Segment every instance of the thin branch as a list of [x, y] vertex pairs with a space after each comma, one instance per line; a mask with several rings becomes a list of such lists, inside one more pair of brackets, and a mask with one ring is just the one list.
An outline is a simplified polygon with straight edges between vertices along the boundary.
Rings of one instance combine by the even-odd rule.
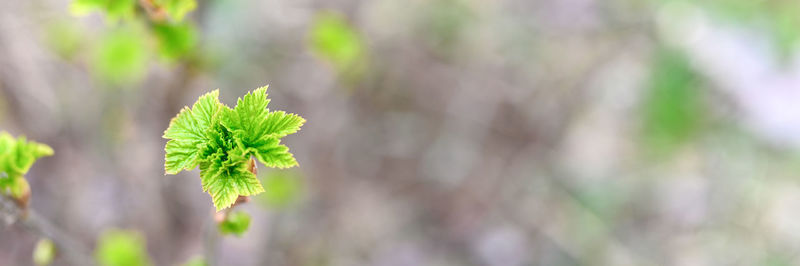
[[217, 227], [217, 223], [213, 217], [211, 219], [207, 219], [204, 238], [204, 247], [203, 255], [207, 266], [211, 266], [216, 265], [217, 254], [218, 244], [220, 236]]
[[63, 254], [66, 260], [72, 265], [95, 265], [90, 252], [81, 242], [74, 239], [69, 235], [65, 233], [34, 211], [29, 209], [25, 210], [20, 208], [15, 201], [0, 193], [0, 215], [5, 225], [10, 225], [15, 223], [19, 224], [28, 231], [41, 237], [51, 239], [58, 248], [58, 254]]

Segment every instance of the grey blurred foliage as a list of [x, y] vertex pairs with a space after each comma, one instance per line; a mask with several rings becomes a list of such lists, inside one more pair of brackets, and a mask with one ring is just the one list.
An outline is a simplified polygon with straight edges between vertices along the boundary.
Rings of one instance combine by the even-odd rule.
[[[56, 155], [38, 161], [27, 176], [32, 188], [32, 209], [88, 246], [95, 246], [98, 236], [111, 227], [141, 231], [155, 265], [177, 265], [203, 253], [204, 232], [212, 221], [211, 198], [201, 190], [197, 171], [164, 177], [162, 133], [172, 116], [203, 93], [220, 87], [222, 101], [230, 106], [247, 91], [270, 83], [271, 107], [302, 115], [309, 121], [299, 133], [284, 139], [301, 165], [285, 175], [302, 181], [280, 185], [287, 190], [302, 190], [294, 203], [279, 207], [254, 201], [240, 208], [252, 215], [251, 228], [242, 238], [221, 238], [218, 265], [742, 265], [797, 265], [800, 240], [800, 162], [797, 151], [800, 141], [800, 74], [792, 29], [779, 28], [781, 44], [776, 46], [768, 9], [749, 8], [746, 17], [715, 1], [553, 0], [474, 0], [198, 1], [198, 9], [187, 16], [199, 30], [195, 57], [174, 62], [150, 61], [141, 80], [112, 86], [96, 80], [87, 55], [108, 24], [99, 14], [71, 17], [67, 0], [0, 1], [0, 128], [53, 146]], [[319, 12], [339, 13], [364, 40], [363, 71], [353, 76], [313, 53], [309, 33]], [[15, 226], [0, 228], [0, 265], [29, 265], [37, 237]], [[800, 9], [787, 9], [785, 16], [800, 15]], [[260, 168], [262, 178], [278, 170]], [[54, 264], [66, 264], [60, 256]]]

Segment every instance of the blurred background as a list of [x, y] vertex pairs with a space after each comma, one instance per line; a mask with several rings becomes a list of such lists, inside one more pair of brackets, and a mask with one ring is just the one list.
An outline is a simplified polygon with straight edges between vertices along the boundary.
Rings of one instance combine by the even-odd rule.
[[[138, 232], [153, 265], [178, 265], [202, 255], [214, 209], [209, 196], [201, 190], [198, 170], [165, 177], [162, 133], [175, 113], [204, 93], [220, 87], [222, 102], [232, 106], [247, 91], [269, 84], [270, 108], [295, 113], [309, 120], [300, 132], [284, 139], [301, 166], [289, 170], [258, 169], [267, 192], [238, 208], [252, 215], [251, 228], [245, 235], [220, 237], [214, 261], [219, 265], [492, 265], [800, 265], [800, 177], [800, 2], [781, 0], [532, 0], [339, 0], [335, 1], [79, 0], [0, 0], [0, 129], [51, 145], [56, 155], [39, 160], [27, 176], [32, 188], [31, 208], [88, 247], [95, 248], [104, 232], [116, 229]], [[0, 227], [0, 265], [31, 265], [31, 254], [38, 237], [18, 226]], [[69, 264], [59, 256], [55, 265]]]

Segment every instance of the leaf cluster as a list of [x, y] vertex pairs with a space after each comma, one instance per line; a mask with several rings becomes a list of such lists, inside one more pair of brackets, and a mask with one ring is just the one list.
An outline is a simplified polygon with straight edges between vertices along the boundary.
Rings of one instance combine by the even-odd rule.
[[52, 155], [53, 151], [49, 146], [28, 140], [23, 136], [15, 138], [6, 132], [0, 132], [0, 192], [9, 194], [18, 199], [28, 193], [29, 189], [28, 182], [23, 178], [35, 161], [39, 158]]
[[200, 97], [191, 108], [185, 106], [172, 121], [162, 137], [169, 139], [165, 148], [165, 169], [167, 174], [175, 174], [183, 170], [189, 170], [199, 167], [202, 186], [203, 190], [209, 192], [217, 211], [231, 206], [239, 196], [249, 196], [263, 192], [264, 188], [251, 170], [254, 166], [253, 157], [268, 167], [285, 168], [296, 166], [297, 162], [287, 147], [280, 142], [283, 137], [298, 131], [305, 121], [301, 116], [280, 111], [271, 111], [266, 107], [270, 101], [267, 97], [267, 87], [261, 87], [239, 98], [235, 108], [230, 108], [219, 101], [219, 91], [215, 90]]
[[[110, 26], [97, 40], [96, 44], [90, 43], [85, 45], [91, 47], [89, 56], [93, 74], [97, 74], [99, 80], [111, 85], [121, 85], [141, 80], [145, 75], [148, 64], [155, 54], [166, 63], [172, 63], [180, 59], [190, 61], [201, 54], [193, 52], [197, 46], [198, 36], [196, 27], [184, 17], [197, 8], [197, 0], [150, 0], [146, 1], [128, 0], [73, 0], [70, 7], [73, 14], [78, 15], [86, 15], [96, 11], [103, 14]], [[58, 43], [54, 45], [56, 49], [71, 51], [60, 46], [70, 47], [80, 45], [79, 41], [74, 41], [78, 44], [65, 45]], [[59, 35], [66, 35], [70, 32], [54, 32]]]

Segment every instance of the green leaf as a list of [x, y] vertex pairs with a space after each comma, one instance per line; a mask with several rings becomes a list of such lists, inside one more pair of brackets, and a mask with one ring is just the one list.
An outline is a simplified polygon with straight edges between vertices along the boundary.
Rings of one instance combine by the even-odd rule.
[[251, 218], [248, 214], [244, 212], [239, 211], [227, 215], [226, 219], [219, 224], [219, 229], [220, 233], [224, 235], [229, 234], [233, 234], [237, 236], [241, 236], [248, 229], [250, 224]]
[[147, 37], [143, 32], [141, 28], [134, 26], [118, 27], [105, 35], [99, 43], [98, 47], [93, 51], [92, 62], [93, 72], [98, 74], [98, 76], [102, 81], [114, 84], [124, 84], [138, 81], [143, 78], [147, 68], [148, 58], [148, 52], [146, 42]]
[[361, 36], [345, 19], [342, 15], [329, 11], [327, 12], [322, 12], [315, 17], [310, 33], [310, 48], [319, 57], [331, 63], [335, 68], [341, 72], [346, 72], [358, 66], [364, 60], [366, 53], [366, 46]]
[[295, 114], [287, 113], [283, 111], [273, 111], [275, 112], [270, 112], [264, 124], [265, 128], [264, 133], [278, 137], [283, 137], [287, 135], [296, 133], [305, 122], [305, 119]]
[[170, 139], [167, 143], [165, 150], [165, 169], [167, 174], [175, 174], [183, 170], [191, 170], [198, 166], [198, 157], [201, 147], [209, 142], [208, 132], [212, 125], [218, 122], [215, 120], [220, 109], [228, 109], [218, 101], [219, 91], [215, 90], [200, 97], [191, 109], [184, 107], [176, 117], [172, 119], [169, 126], [162, 137]]
[[56, 254], [56, 249], [54, 244], [51, 240], [46, 238], [41, 238], [37, 243], [34, 249], [33, 255], [33, 260], [36, 265], [47, 265], [51, 264]]
[[269, 113], [267, 107], [270, 101], [267, 97], [266, 93], [268, 86], [257, 89], [241, 98], [238, 99], [237, 104], [231, 111], [229, 111], [221, 121], [223, 125], [235, 134], [246, 145], [256, 142], [266, 135], [266, 127], [265, 120]]
[[197, 4], [195, 0], [155, 0], [156, 4], [163, 8], [166, 11], [167, 15], [175, 21], [182, 21], [185, 15], [196, 8]]
[[237, 143], [244, 147], [261, 162], [269, 167], [286, 168], [296, 166], [297, 162], [286, 146], [280, 144], [280, 138], [298, 131], [305, 121], [302, 117], [292, 114], [288, 114], [282, 111], [270, 112], [267, 108], [270, 101], [267, 97], [267, 86], [256, 89], [238, 100], [236, 107], [227, 112], [222, 120], [222, 124], [231, 131], [239, 142]]
[[52, 155], [53, 151], [49, 146], [35, 142], [27, 141], [25, 137], [21, 136], [16, 139], [8, 133], [4, 131], [0, 133], [0, 192], [9, 193], [16, 198], [23, 195], [29, 191], [28, 183], [23, 178], [35, 161], [39, 158]]
[[266, 166], [268, 167], [285, 168], [293, 167], [298, 165], [297, 161], [291, 153], [289, 153], [289, 149], [287, 146], [280, 144], [279, 138], [271, 137], [263, 138], [263, 141], [255, 143], [248, 150], [252, 151], [256, 158]]
[[249, 158], [239, 147], [226, 152], [221, 150], [200, 163], [201, 174], [201, 183], [204, 191], [207, 191], [212, 196], [212, 200], [218, 211], [232, 205], [240, 195], [245, 196], [255, 195], [264, 191], [262, 186], [256, 176], [248, 170], [249, 166]]
[[106, 266], [141, 266], [152, 265], [151, 261], [147, 253], [144, 238], [138, 232], [121, 230], [110, 230], [103, 233], [99, 240], [97, 249], [95, 254], [99, 265]]
[[219, 91], [214, 91], [201, 97], [190, 110], [187, 106], [173, 119], [164, 134], [164, 138], [169, 139], [165, 148], [165, 170], [167, 174], [175, 174], [183, 170], [190, 170], [199, 166], [202, 188], [209, 193], [215, 206], [218, 211], [233, 205], [239, 196], [255, 195], [264, 191], [262, 185], [251, 170], [255, 163], [252, 157], [256, 158], [267, 166], [283, 168], [295, 166], [297, 162], [286, 146], [280, 143], [280, 138], [298, 131], [305, 120], [298, 116], [280, 111], [270, 112], [267, 108], [268, 102], [265, 86], [240, 98], [236, 106], [232, 109], [219, 102]]
[[161, 57], [172, 60], [185, 56], [196, 46], [197, 38], [197, 34], [195, 29], [191, 24], [185, 23], [178, 24], [163, 23], [154, 25], [153, 29], [159, 45], [159, 52]]

